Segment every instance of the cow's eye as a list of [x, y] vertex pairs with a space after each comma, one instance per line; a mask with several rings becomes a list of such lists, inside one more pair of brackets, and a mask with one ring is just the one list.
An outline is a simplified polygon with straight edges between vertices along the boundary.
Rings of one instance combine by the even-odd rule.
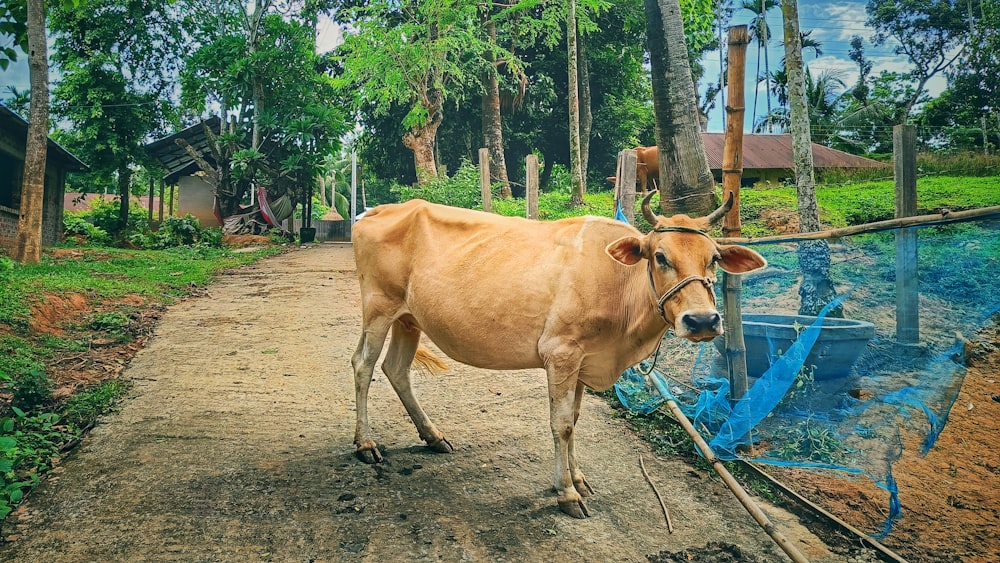
[[655, 258], [658, 265], [663, 268], [667, 268], [670, 267], [670, 264], [663, 252], [659, 251], [655, 253]]

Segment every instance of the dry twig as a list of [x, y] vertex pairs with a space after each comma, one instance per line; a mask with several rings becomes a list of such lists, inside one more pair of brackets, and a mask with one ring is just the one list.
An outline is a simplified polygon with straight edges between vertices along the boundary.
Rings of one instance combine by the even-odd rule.
[[651, 480], [644, 465], [642, 456], [640, 453], [639, 458], [640, 468], [646, 480], [650, 485], [660, 505], [666, 520], [668, 531], [668, 533], [673, 533], [673, 527], [669, 513], [656, 487]]

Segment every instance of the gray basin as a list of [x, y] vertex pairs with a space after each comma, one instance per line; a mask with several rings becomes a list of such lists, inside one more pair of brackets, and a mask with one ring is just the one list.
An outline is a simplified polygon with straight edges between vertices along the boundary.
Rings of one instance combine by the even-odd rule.
[[[847, 376], [853, 366], [875, 334], [875, 327], [871, 322], [827, 317], [823, 322], [819, 337], [806, 359], [805, 366], [815, 366], [814, 375], [815, 380], [832, 379]], [[801, 331], [815, 323], [816, 317], [799, 315], [759, 314], [744, 314], [743, 319], [744, 338], [746, 342], [748, 377], [760, 377], [781, 354], [789, 348], [797, 337], [796, 323]], [[720, 352], [725, 353], [725, 338], [717, 338], [714, 342]]]

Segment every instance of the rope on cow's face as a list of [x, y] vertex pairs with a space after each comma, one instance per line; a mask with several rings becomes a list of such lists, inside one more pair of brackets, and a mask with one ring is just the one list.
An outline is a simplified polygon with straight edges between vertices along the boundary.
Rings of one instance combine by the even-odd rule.
[[[679, 281], [662, 295], [658, 297], [655, 286], [652, 270], [653, 267], [651, 259], [647, 259], [647, 272], [650, 286], [657, 311], [666, 324], [672, 328], [674, 324], [666, 319], [664, 306], [667, 300], [673, 297], [682, 289], [690, 283], [697, 281], [701, 282], [708, 290], [714, 306], [715, 303], [714, 283], [711, 279], [701, 276], [689, 276]], [[708, 238], [714, 241], [711, 236], [701, 230], [685, 227], [660, 227], [653, 229], [656, 232], [682, 232], [699, 234]]]

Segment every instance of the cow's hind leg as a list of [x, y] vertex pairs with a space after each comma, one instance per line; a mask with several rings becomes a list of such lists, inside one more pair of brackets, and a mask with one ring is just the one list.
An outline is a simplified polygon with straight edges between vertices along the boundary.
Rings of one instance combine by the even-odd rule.
[[392, 334], [386, 358], [383, 363], [382, 368], [407, 411], [418, 432], [420, 438], [426, 442], [429, 448], [440, 453], [453, 453], [453, 447], [431, 421], [414, 395], [411, 384], [410, 370], [419, 342], [421, 331], [398, 320], [392, 325]]
[[380, 463], [383, 459], [381, 454], [370, 432], [367, 409], [368, 405], [368, 394], [375, 365], [382, 350], [391, 323], [390, 319], [377, 319], [369, 321], [367, 319], [357, 348], [352, 358], [352, 365], [354, 370], [356, 397], [356, 429], [354, 442], [356, 447], [356, 456], [365, 463]]
[[579, 418], [583, 395], [585, 390], [585, 386], [582, 382], [578, 382], [576, 388], [574, 398], [573, 416], [574, 432], [571, 434], [568, 445], [568, 454], [571, 477], [575, 488], [582, 497], [587, 497], [592, 495], [593, 491], [579, 467], [575, 457], [575, 426]]
[[575, 421], [577, 413], [575, 407], [578, 385], [559, 378], [557, 373], [549, 366], [549, 381], [550, 421], [555, 451], [555, 460], [554, 487], [558, 494], [558, 505], [563, 512], [577, 518], [585, 518], [590, 515], [583, 500], [583, 496], [574, 484], [574, 469], [579, 476], [581, 483], [585, 483], [571, 456]]

